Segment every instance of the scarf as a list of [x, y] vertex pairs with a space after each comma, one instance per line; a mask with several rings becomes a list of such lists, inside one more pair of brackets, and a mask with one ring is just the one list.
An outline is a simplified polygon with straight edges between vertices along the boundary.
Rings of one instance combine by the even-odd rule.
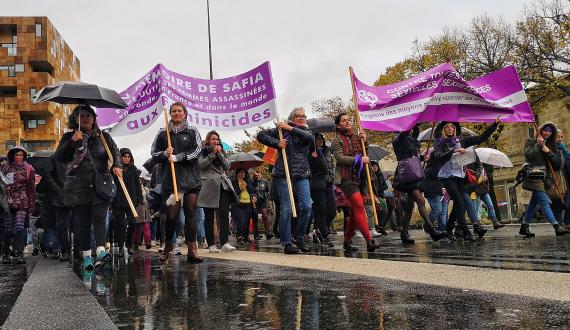
[[[85, 157], [88, 151], [88, 142], [90, 138], [90, 134], [87, 132], [83, 132], [83, 139], [81, 143], [77, 145], [73, 157], [71, 161], [67, 166], [65, 174], [71, 176], [75, 174], [80, 164]], [[94, 129], [91, 133], [94, 138], [99, 137], [99, 132]]]
[[188, 123], [186, 119], [184, 121], [178, 124], [173, 124], [171, 120], [169, 121], [168, 125], [169, 129], [173, 134], [177, 134], [188, 128]]
[[[353, 167], [343, 167], [341, 173], [342, 179], [351, 179], [356, 182], [360, 182], [359, 176], [362, 169], [361, 156], [362, 151], [361, 149], [360, 140], [357, 135], [353, 134], [352, 130], [345, 131], [338, 129], [338, 135], [341, 140], [343, 144], [343, 156], [355, 156], [355, 163]], [[353, 168], [360, 164], [360, 171], [353, 171]]]

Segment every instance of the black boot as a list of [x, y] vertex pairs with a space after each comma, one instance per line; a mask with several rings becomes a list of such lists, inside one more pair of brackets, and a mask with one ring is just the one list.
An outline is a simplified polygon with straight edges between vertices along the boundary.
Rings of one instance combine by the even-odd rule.
[[345, 251], [346, 252], [354, 252], [358, 251], [358, 249], [355, 245], [354, 247], [352, 240], [345, 240], [343, 244], [343, 248]]
[[435, 228], [432, 223], [424, 223], [424, 231], [429, 234], [433, 241], [437, 242], [438, 241], [448, 236], [446, 232], [441, 232], [436, 229]]
[[377, 244], [375, 240], [371, 240], [367, 242], [367, 251], [369, 252], [373, 252], [378, 248], [380, 247], [379, 244]]
[[570, 233], [570, 231], [569, 231], [558, 224], [554, 224], [556, 225], [553, 225], [555, 232], [556, 236], [562, 236]]
[[497, 220], [493, 220], [492, 218], [493, 225], [493, 229], [495, 230], [505, 227], [505, 225], [501, 222]]
[[462, 227], [463, 239], [464, 243], [466, 241], [474, 241], [472, 234], [470, 230], [465, 223]]
[[476, 234], [481, 238], [484, 236], [487, 231], [487, 230], [482, 227], [480, 223], [477, 223], [473, 224], [473, 229]]
[[388, 235], [387, 230], [386, 232], [385, 228], [379, 227], [381, 228], [377, 228], [377, 230], [380, 234], [384, 235]]
[[412, 239], [409, 234], [408, 231], [403, 231], [400, 235], [401, 239], [403, 244], [415, 244], [415, 240]]
[[535, 234], [530, 231], [529, 226], [528, 224], [524, 223], [520, 225], [522, 226], [521, 227], [519, 231], [519, 234], [524, 236], [528, 238], [533, 237], [535, 237]]
[[453, 230], [448, 229], [446, 232], [447, 238], [451, 241], [455, 241], [457, 240], [454, 234], [453, 235]]
[[292, 244], [290, 243], [286, 243], [284, 247], [284, 253], [287, 254], [298, 254], [300, 253], [299, 249]]

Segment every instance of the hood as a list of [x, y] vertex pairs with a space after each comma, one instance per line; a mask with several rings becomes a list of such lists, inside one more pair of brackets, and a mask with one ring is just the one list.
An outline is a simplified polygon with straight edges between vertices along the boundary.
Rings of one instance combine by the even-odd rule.
[[546, 122], [540, 126], [539, 127], [539, 132], [537, 133], [541, 134], [542, 130], [546, 127], [551, 127], [553, 132], [552, 132], [551, 136], [547, 139], [546, 143], [552, 150], [552, 146], [556, 146], [556, 138], [558, 130], [556, 125], [552, 122]]
[[131, 150], [128, 148], [121, 148], [120, 151], [120, 155], [123, 156], [124, 154], [128, 154], [132, 157], [131, 158], [130, 164], [133, 165], [134, 165], [134, 160]]
[[458, 137], [462, 136], [461, 135], [461, 127], [459, 123], [457, 122], [442, 121], [438, 123], [435, 129], [434, 136], [434, 138], [441, 138], [442, 136], [442, 131], [444, 126], [449, 123], [453, 123], [455, 126], [456, 130], [455, 135]]
[[7, 154], [7, 158], [9, 162], [13, 162], [14, 160], [14, 154], [18, 151], [23, 151], [24, 153], [24, 161], [26, 161], [28, 155], [26, 150], [23, 146], [19, 145], [16, 145], [16, 146], [10, 149]]

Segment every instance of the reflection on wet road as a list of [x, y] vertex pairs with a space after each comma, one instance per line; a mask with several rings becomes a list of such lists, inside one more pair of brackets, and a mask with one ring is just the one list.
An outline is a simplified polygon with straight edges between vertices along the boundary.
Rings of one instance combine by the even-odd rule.
[[[570, 272], [570, 236], [556, 237], [550, 225], [535, 225], [532, 229], [538, 236], [531, 239], [522, 238], [518, 234], [519, 226], [508, 226], [496, 231], [491, 229], [483, 238], [476, 241], [463, 243], [461, 239], [453, 243], [448, 241], [433, 242], [423, 231], [415, 230], [411, 233], [417, 244], [406, 246], [402, 245], [397, 232], [390, 232], [388, 236], [381, 237], [376, 239], [382, 246], [373, 253], [367, 253], [363, 238], [354, 238], [355, 244], [359, 246], [359, 251], [348, 257], [447, 264], [504, 269], [529, 270], [534, 270], [558, 272]], [[278, 240], [261, 240], [240, 249], [247, 250], [269, 252], [283, 252]], [[345, 255], [342, 249], [342, 238], [340, 234], [335, 237], [335, 247], [326, 249], [318, 248], [311, 250], [310, 254], [344, 257]]]
[[26, 280], [31, 272], [32, 267], [35, 263], [33, 258], [27, 258], [28, 263], [25, 265], [10, 265], [0, 264], [0, 327], [4, 324], [22, 289]]
[[114, 266], [83, 280], [85, 284], [99, 300], [118, 327], [128, 329], [174, 328], [305, 329], [321, 329], [416, 328], [420, 329], [485, 328], [532, 329], [570, 327], [569, 315], [570, 303], [566, 303], [406, 283], [398, 281], [336, 273], [291, 268], [242, 262], [207, 259], [202, 265], [188, 265], [183, 257], [174, 257], [167, 266], [160, 265], [156, 254], [139, 252], [129, 259], [114, 260]]

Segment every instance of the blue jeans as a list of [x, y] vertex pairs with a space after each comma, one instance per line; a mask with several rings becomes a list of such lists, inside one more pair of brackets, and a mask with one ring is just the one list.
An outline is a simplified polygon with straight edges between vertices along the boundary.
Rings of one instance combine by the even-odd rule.
[[477, 199], [473, 201], [470, 197], [470, 194], [466, 192], [464, 195], [464, 202], [466, 211], [468, 216], [473, 224], [477, 224], [479, 222], [479, 218], [476, 206]]
[[477, 212], [478, 218], [480, 218], [481, 207], [482, 203], [484, 203], [487, 209], [488, 214], [488, 218], [492, 220], [492, 221], [496, 221], [497, 219], [495, 211], [490, 195], [487, 192], [485, 195], [479, 196], [478, 197], [475, 204], [475, 208]]
[[198, 208], [197, 212], [198, 220], [198, 237], [202, 238], [203, 240], [205, 237], [205, 229], [204, 222], [205, 216], [203, 208]]
[[550, 199], [546, 193], [541, 191], [532, 191], [531, 199], [526, 210], [524, 221], [526, 224], [530, 224], [531, 221], [535, 214], [537, 206], [541, 206], [540, 207], [547, 220], [553, 225], [557, 224], [557, 222], [550, 206]]
[[285, 178], [275, 178], [277, 191], [279, 195], [280, 209], [279, 226], [280, 240], [282, 244], [286, 244], [291, 243], [292, 236], [297, 240], [302, 241], [304, 236], [306, 227], [308, 223], [312, 207], [312, 200], [310, 194], [310, 185], [308, 179], [301, 179], [292, 181], [292, 189], [295, 193], [296, 200], [297, 222], [293, 234], [291, 231], [291, 216], [292, 212], [291, 208], [287, 182]]
[[426, 197], [430, 206], [430, 210], [429, 217], [432, 223], [437, 220], [438, 224], [438, 231], [445, 231], [446, 229], [448, 213], [448, 203], [444, 200], [442, 195], [436, 195], [432, 196]]

